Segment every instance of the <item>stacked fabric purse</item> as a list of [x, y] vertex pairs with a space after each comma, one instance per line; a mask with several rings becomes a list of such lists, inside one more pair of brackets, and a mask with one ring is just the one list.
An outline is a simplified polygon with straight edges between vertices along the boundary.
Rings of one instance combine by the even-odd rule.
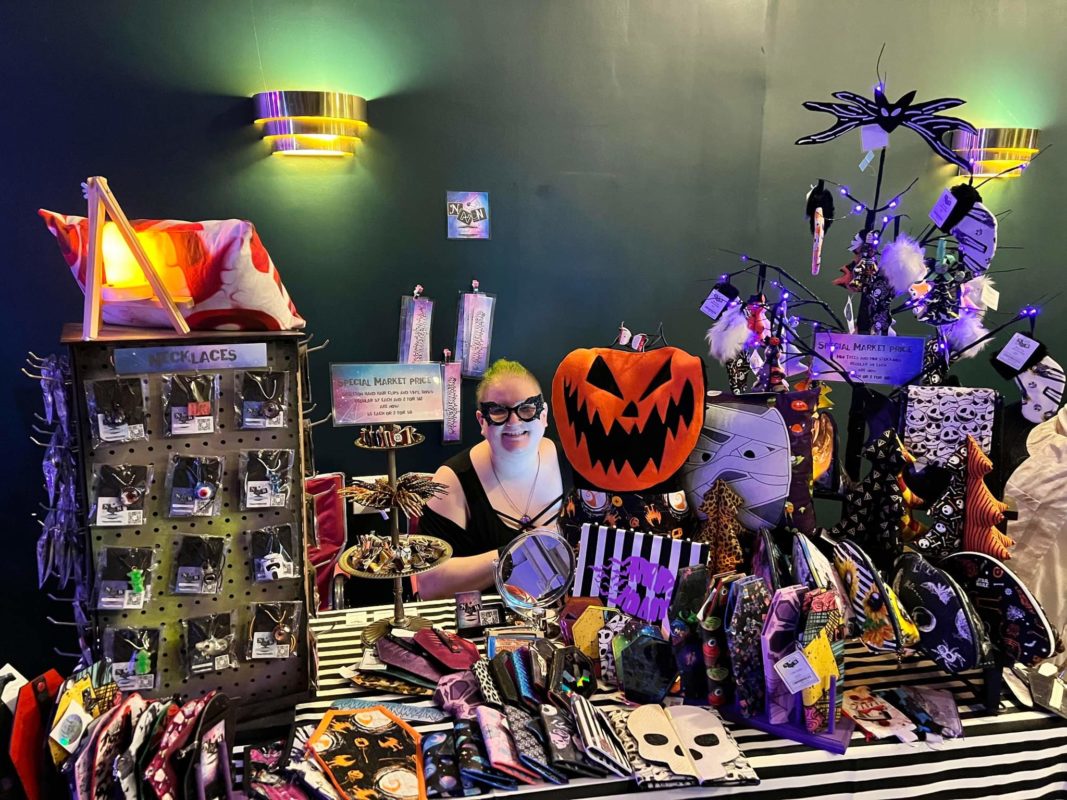
[[231, 757], [234, 739], [234, 710], [227, 696], [215, 691], [181, 704], [173, 700], [147, 700], [137, 693], [122, 695], [113, 679], [111, 664], [99, 663], [63, 679], [53, 670], [22, 685], [10, 723], [9, 768], [23, 795], [30, 800], [68, 794], [77, 800], [199, 797], [208, 800], [232, 797]]

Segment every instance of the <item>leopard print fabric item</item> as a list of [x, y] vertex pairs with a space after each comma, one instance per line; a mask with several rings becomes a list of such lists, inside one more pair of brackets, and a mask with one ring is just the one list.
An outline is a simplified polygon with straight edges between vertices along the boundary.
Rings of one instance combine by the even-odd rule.
[[705, 494], [700, 510], [707, 517], [693, 539], [710, 544], [711, 558], [710, 565], [714, 574], [728, 572], [736, 568], [743, 561], [743, 552], [739, 536], [744, 529], [737, 520], [737, 512], [744, 504], [743, 498], [721, 479], [715, 481]]

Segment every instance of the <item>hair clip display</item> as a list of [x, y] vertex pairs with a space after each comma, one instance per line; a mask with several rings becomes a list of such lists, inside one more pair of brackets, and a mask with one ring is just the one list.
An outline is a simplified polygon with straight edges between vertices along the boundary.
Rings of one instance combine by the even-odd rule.
[[226, 556], [226, 539], [222, 536], [207, 536], [187, 534], [180, 534], [178, 548], [174, 558], [171, 592], [175, 594], [208, 595], [217, 594], [221, 585]]
[[100, 464], [93, 467], [93, 488], [94, 500], [91, 508], [92, 524], [99, 526], [135, 526], [145, 524], [145, 500], [148, 487], [153, 477], [153, 470], [151, 466], [124, 464]]
[[158, 628], [106, 628], [103, 634], [103, 656], [112, 663], [113, 677], [119, 689], [124, 692], [151, 691], [155, 688], [157, 676], [157, 663], [162, 631]]
[[147, 439], [145, 424], [146, 414], [147, 380], [143, 378], [119, 378], [113, 379], [86, 381], [85, 387], [88, 415], [92, 423], [91, 432], [94, 447], [98, 447], [101, 443], [122, 442]]
[[239, 429], [285, 428], [287, 423], [287, 410], [289, 402], [289, 374], [281, 371], [239, 371], [234, 373], [235, 411]]
[[296, 657], [302, 614], [303, 603], [299, 601], [284, 601], [280, 602], [251, 603], [247, 648], [247, 658], [251, 660], [264, 659], [280, 659]]
[[172, 518], [217, 516], [220, 511], [219, 489], [223, 473], [224, 458], [215, 456], [193, 455], [172, 455], [169, 462], [166, 486], [166, 493], [169, 500], [167, 516]]
[[241, 480], [241, 509], [272, 508], [283, 508], [288, 506], [291, 493], [292, 473], [295, 455], [293, 450], [243, 450], [241, 454], [240, 466]]
[[455, 359], [461, 366], [463, 378], [480, 378], [489, 366], [489, 361], [496, 295], [480, 292], [478, 281], [472, 281], [472, 291], [459, 293], [455, 355]]
[[419, 363], [431, 361], [431, 327], [434, 304], [432, 300], [422, 295], [423, 287], [417, 284], [412, 295], [402, 297], [399, 329], [397, 362], [402, 363]]
[[299, 568], [294, 558], [299, 543], [291, 525], [285, 524], [252, 531], [248, 534], [253, 568], [253, 579], [260, 583], [300, 577]]
[[218, 426], [218, 401], [220, 393], [221, 375], [216, 374], [162, 374], [161, 379], [164, 419], [163, 432], [165, 437], [189, 435], [214, 434]]
[[141, 609], [151, 597], [152, 573], [156, 565], [153, 548], [104, 547], [98, 550], [96, 608], [102, 610]]
[[235, 629], [231, 612], [223, 612], [204, 616], [181, 620], [183, 635], [186, 677], [196, 674], [234, 668], [238, 666]]

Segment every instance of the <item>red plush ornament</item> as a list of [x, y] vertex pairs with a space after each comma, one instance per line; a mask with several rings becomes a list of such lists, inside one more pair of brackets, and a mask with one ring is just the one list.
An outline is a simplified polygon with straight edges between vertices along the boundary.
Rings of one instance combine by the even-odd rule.
[[554, 377], [552, 400], [561, 444], [573, 468], [595, 487], [612, 491], [629, 492], [646, 490], [673, 477], [699, 439], [704, 417], [705, 374], [702, 360], [677, 348], [665, 347], [639, 353], [608, 348], [578, 349], [565, 356]]

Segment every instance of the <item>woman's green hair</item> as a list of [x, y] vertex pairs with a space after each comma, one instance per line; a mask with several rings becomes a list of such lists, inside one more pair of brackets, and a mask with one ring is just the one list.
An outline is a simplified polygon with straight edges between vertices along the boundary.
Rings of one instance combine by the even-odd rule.
[[508, 377], [528, 378], [541, 390], [540, 384], [531, 371], [517, 361], [501, 358], [493, 362], [483, 375], [476, 389], [476, 402], [481, 403], [488, 388], [495, 382]]

